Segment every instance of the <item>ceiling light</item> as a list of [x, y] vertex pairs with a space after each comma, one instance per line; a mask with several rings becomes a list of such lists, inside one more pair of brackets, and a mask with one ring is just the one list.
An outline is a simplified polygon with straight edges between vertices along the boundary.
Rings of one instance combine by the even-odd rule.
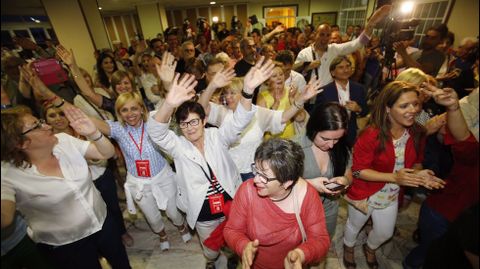
[[406, 1], [408, 2], [403, 2], [400, 7], [400, 9], [401, 13], [406, 14], [407, 14], [411, 13], [414, 7], [414, 3], [411, 1]]
[[212, 19], [213, 22], [216, 23], [220, 20], [219, 19], [218, 16], [214, 16]]
[[215, 1], [211, 1], [210, 4], [213, 5], [217, 3]]
[[98, 7], [99, 10], [102, 10], [102, 7]]

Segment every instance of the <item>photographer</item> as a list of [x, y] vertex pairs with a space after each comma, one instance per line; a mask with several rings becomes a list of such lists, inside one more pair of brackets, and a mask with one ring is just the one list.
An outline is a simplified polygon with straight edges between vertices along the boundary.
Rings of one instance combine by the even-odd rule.
[[402, 66], [419, 68], [426, 73], [436, 78], [437, 74], [445, 59], [445, 54], [438, 50], [437, 47], [444, 40], [448, 33], [447, 25], [441, 24], [437, 26], [429, 28], [422, 41], [420, 50], [411, 54], [408, 54], [404, 42], [394, 42], [393, 46], [397, 52], [403, 59], [403, 63], [397, 63], [397, 68]]

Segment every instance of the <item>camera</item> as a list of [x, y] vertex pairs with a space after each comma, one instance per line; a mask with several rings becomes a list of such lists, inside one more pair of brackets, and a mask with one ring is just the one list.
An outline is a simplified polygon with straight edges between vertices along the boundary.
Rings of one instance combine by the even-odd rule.
[[205, 30], [205, 23], [207, 22], [205, 18], [203, 17], [201, 17], [197, 19], [196, 25], [197, 27], [200, 31], [202, 34]]
[[254, 25], [258, 23], [258, 19], [256, 15], [253, 15], [249, 17], [250, 22], [253, 26]]
[[413, 19], [402, 21], [397, 20], [393, 18], [386, 21], [384, 26], [382, 42], [381, 43], [385, 50], [385, 63], [388, 67], [394, 62], [394, 58], [395, 52], [393, 48], [393, 43], [403, 41], [407, 41], [413, 39], [415, 33], [415, 29], [418, 25], [420, 21], [417, 19]]

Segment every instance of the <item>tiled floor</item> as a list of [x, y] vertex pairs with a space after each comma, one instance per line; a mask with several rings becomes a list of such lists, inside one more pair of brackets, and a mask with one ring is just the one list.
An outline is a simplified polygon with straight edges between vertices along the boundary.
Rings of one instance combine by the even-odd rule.
[[[135, 242], [133, 246], [127, 249], [131, 264], [134, 269], [185, 269], [201, 269], [205, 267], [205, 263], [197, 236], [187, 244], [183, 243], [177, 229], [166, 219], [166, 228], [170, 239], [171, 249], [163, 253], [159, 247], [158, 237], [151, 232], [148, 226], [140, 214], [134, 222], [129, 222], [128, 226], [128, 230], [134, 238]], [[406, 254], [415, 244], [411, 239], [411, 235], [414, 229], [419, 209], [419, 204], [413, 201], [407, 209], [399, 213], [397, 221], [398, 232], [390, 241], [383, 245], [377, 253], [378, 261], [381, 269], [393, 269], [402, 268], [401, 263], [402, 259]], [[346, 203], [342, 201], [339, 213], [336, 234], [327, 257], [326, 268], [331, 269], [344, 268], [342, 261], [343, 247], [342, 249], [343, 230], [346, 220], [347, 210]], [[359, 236], [358, 245], [355, 250], [357, 258], [357, 269], [367, 268], [361, 246], [366, 240], [365, 234], [363, 231]], [[217, 267], [222, 269], [226, 267], [226, 258], [222, 257]], [[104, 268], [110, 267], [105, 264]]]

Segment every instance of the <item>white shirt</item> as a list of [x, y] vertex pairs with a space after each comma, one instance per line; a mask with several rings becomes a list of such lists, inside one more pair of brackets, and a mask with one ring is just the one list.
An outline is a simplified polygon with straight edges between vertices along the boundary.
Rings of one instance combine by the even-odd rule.
[[[79, 108], [86, 114], [91, 117], [92, 117], [96, 118], [100, 120], [104, 120], [108, 119], [113, 120], [114, 116], [109, 112], [97, 106], [92, 102], [90, 100], [86, 100], [87, 97], [84, 98], [83, 96], [78, 94], [79, 95], [76, 95], [73, 101], [75, 106]], [[95, 87], [94, 90], [96, 93], [108, 98], [112, 97], [102, 88]]]
[[2, 163], [2, 169], [8, 169], [1, 181], [1, 199], [15, 202], [17, 209], [21, 212], [28, 224], [32, 238], [35, 242], [58, 246], [75, 242], [101, 230], [107, 214], [105, 203], [93, 183], [87, 162], [84, 157], [90, 142], [77, 139], [64, 133], [55, 134], [59, 142], [53, 147], [53, 154], [58, 160], [64, 178], [41, 175], [34, 164], [28, 168], [18, 168], [8, 163]]
[[149, 73], [144, 73], [140, 76], [140, 80], [145, 92], [145, 94], [149, 101], [150, 101], [154, 104], [157, 104], [162, 98], [158, 95], [154, 94], [151, 89], [153, 86], [158, 85], [158, 83], [157, 79], [153, 74]]
[[333, 81], [329, 69], [330, 65], [334, 58], [338, 56], [345, 55], [352, 53], [357, 50], [361, 48], [369, 42], [369, 37], [363, 32], [357, 39], [345, 43], [337, 44], [329, 44], [327, 51], [325, 51], [321, 57], [318, 53], [314, 51], [314, 44], [301, 50], [298, 55], [295, 61], [295, 64], [305, 62], [311, 62], [315, 60], [313, 55], [315, 52], [315, 59], [320, 60], [321, 64], [318, 68], [318, 75], [322, 85], [325, 85]]
[[241, 132], [248, 124], [255, 113], [255, 107], [253, 106], [251, 111], [246, 111], [242, 105], [238, 105], [233, 117], [234, 121], [229, 121], [217, 128], [206, 128], [204, 135], [204, 155], [189, 141], [183, 136], [178, 136], [171, 130], [169, 130], [169, 123], [160, 123], [151, 117], [147, 126], [147, 131], [153, 142], [157, 143], [161, 147], [163, 151], [173, 157], [176, 169], [177, 177], [177, 207], [187, 214], [187, 221], [190, 227], [194, 228], [197, 220], [210, 184], [208, 180], [205, 176], [204, 171], [208, 171], [207, 161], [216, 176], [218, 181], [226, 192], [233, 198], [237, 189], [242, 182], [238, 171], [228, 151], [230, 145], [237, 141]]
[[[234, 162], [239, 170], [240, 173], [247, 173], [251, 172], [251, 165], [254, 161], [254, 155], [257, 148], [263, 141], [264, 133], [269, 132], [273, 134], [281, 133], [286, 125], [281, 123], [283, 111], [272, 110], [256, 106], [256, 112], [252, 119], [245, 129], [241, 132], [240, 139], [231, 145], [229, 151]], [[212, 124], [216, 126], [220, 126], [224, 123], [233, 121], [233, 111], [223, 106], [210, 102], [210, 111], [208, 119], [208, 123]]]
[[343, 86], [336, 81], [335, 82], [335, 83], [338, 95], [339, 103], [340, 104], [343, 106], [345, 106], [348, 100], [349, 102], [350, 100], [350, 94], [349, 83], [348, 81], [344, 90]]
[[298, 72], [291, 70], [290, 75], [286, 80], [285, 82], [285, 86], [289, 88], [292, 84], [299, 92], [303, 93], [306, 83], [304, 76]]

